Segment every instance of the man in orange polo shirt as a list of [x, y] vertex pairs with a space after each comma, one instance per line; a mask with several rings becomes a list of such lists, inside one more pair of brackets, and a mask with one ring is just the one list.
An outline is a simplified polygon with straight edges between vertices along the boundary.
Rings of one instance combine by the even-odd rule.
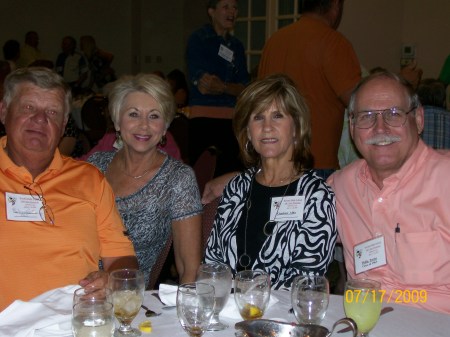
[[124, 227], [115, 206], [114, 195], [104, 176], [95, 168], [89, 164], [61, 156], [57, 148], [68, 118], [71, 97], [70, 90], [59, 75], [50, 70], [42, 68], [21, 68], [10, 74], [5, 80], [3, 101], [0, 105], [0, 119], [5, 126], [7, 135], [0, 140], [0, 264], [2, 271], [0, 275], [0, 311], [17, 299], [28, 300], [50, 289], [77, 283], [84, 286], [90, 283], [103, 284], [107, 283], [107, 273], [98, 272], [98, 261], [102, 261], [105, 271], [128, 267], [137, 268], [137, 262], [131, 241], [124, 235]]
[[347, 271], [350, 278], [370, 278], [380, 281], [385, 292], [383, 302], [402, 303], [440, 312], [450, 313], [450, 214], [449, 201], [450, 181], [447, 177], [450, 170], [450, 155], [436, 152], [420, 139], [424, 124], [424, 112], [417, 95], [408, 83], [393, 73], [381, 72], [369, 76], [358, 85], [349, 102], [350, 132], [356, 146], [363, 157], [330, 176], [328, 181], [336, 193], [338, 234], [343, 244]]
[[314, 158], [314, 166], [322, 177], [327, 178], [330, 173], [339, 167], [338, 158], [338, 150], [344, 118], [344, 114], [351, 92], [361, 78], [360, 65], [356, 54], [351, 44], [337, 29], [340, 23], [343, 12], [344, 0], [310, 0], [302, 2], [302, 14], [298, 21], [275, 32], [265, 44], [260, 61], [258, 75], [261, 78], [274, 73], [285, 73], [294, 81], [297, 88], [306, 100], [311, 112], [311, 127], [312, 131], [311, 148]]

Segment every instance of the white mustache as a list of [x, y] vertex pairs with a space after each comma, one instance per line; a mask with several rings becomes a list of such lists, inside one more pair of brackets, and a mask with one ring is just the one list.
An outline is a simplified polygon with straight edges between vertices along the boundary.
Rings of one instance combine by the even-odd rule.
[[388, 135], [382, 134], [373, 137], [365, 141], [365, 144], [372, 145], [385, 145], [401, 141], [401, 137], [400, 136]]

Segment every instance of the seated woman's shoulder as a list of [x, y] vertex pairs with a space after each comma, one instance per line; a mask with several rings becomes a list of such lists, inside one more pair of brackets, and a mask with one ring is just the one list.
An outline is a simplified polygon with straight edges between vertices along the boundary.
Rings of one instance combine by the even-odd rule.
[[167, 155], [167, 168], [174, 173], [178, 173], [185, 174], [189, 172], [190, 173], [194, 174], [194, 171], [192, 167], [182, 162], [182, 161], [172, 157], [169, 155]]
[[111, 160], [115, 153], [115, 151], [99, 151], [91, 154], [86, 160], [89, 163], [96, 165], [96, 163], [98, 163]]

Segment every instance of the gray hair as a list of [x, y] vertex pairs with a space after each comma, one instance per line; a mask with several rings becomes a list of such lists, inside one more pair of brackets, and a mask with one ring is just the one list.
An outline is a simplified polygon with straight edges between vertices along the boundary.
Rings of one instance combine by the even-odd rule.
[[419, 97], [417, 93], [409, 82], [402, 77], [392, 72], [385, 70], [381, 71], [378, 71], [362, 79], [355, 88], [352, 92], [348, 107], [349, 115], [351, 117], [354, 111], [356, 103], [356, 97], [360, 89], [368, 83], [375, 79], [380, 78], [384, 78], [393, 80], [401, 85], [405, 89], [409, 103], [409, 108], [418, 107], [421, 105], [420, 102]]
[[61, 90], [64, 94], [64, 115], [67, 119], [70, 112], [72, 97], [70, 87], [67, 85], [62, 77], [54, 71], [44, 67], [29, 67], [25, 68], [20, 68], [12, 72], [5, 78], [3, 100], [4, 104], [8, 107], [12, 101], [20, 84], [26, 83], [30, 83], [42, 89], [53, 90]]
[[168, 128], [175, 115], [176, 109], [176, 104], [169, 83], [157, 75], [151, 74], [139, 74], [135, 76], [124, 76], [112, 84], [109, 93], [109, 109], [111, 118], [116, 128], [117, 128], [120, 118], [120, 113], [125, 99], [128, 94], [136, 92], [141, 92], [152, 96], [158, 103], [160, 107], [161, 113], [166, 125], [166, 128]]

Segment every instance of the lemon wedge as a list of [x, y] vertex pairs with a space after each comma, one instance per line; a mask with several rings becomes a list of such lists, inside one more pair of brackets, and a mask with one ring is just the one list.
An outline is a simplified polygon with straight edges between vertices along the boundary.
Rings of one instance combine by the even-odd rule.
[[243, 317], [246, 319], [253, 319], [262, 317], [263, 313], [257, 306], [249, 304], [246, 304], [242, 313]]
[[152, 325], [150, 321], [147, 320], [142, 322], [139, 325], [139, 330], [145, 333], [151, 333], [152, 331]]

